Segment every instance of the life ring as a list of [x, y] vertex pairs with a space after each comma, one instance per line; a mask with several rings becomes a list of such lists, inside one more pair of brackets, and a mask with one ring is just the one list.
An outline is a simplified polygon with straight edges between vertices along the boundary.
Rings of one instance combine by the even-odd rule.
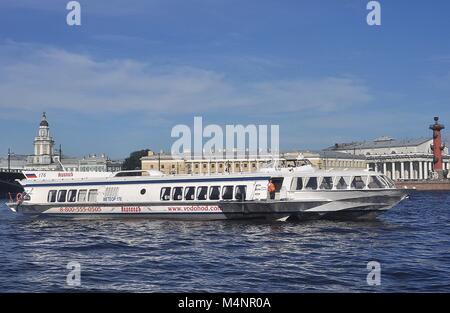
[[22, 193], [17, 193], [16, 197], [16, 201], [19, 203], [21, 203], [23, 201], [23, 197]]

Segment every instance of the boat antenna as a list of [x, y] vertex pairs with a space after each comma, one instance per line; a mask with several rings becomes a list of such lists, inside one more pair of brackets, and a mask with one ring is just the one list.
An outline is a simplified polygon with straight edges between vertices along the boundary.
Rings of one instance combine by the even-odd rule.
[[11, 151], [9, 147], [8, 150], [8, 172], [12, 171], [11, 170], [11, 165], [10, 167], [11, 159]]
[[57, 158], [57, 160], [59, 164], [61, 167], [62, 171], [66, 172], [64, 171], [66, 171], [64, 166], [63, 165], [61, 161], [62, 157], [62, 152], [61, 143], [59, 146], [59, 158]]
[[60, 159], [58, 158], [57, 160], [62, 169], [62, 171], [66, 172], [64, 171], [66, 171], [65, 168], [62, 163]]

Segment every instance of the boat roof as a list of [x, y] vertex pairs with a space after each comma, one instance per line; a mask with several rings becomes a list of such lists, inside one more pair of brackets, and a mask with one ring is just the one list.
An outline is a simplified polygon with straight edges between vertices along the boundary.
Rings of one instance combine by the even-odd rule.
[[[33, 175], [40, 176], [36, 178], [29, 178], [29, 172], [25, 172], [28, 174], [27, 179], [19, 181], [24, 186], [37, 185], [41, 186], [68, 185], [110, 184], [152, 183], [180, 183], [240, 181], [267, 180], [273, 177], [317, 176], [353, 176], [375, 174], [380, 174], [375, 172], [370, 172], [367, 170], [345, 169], [337, 170], [332, 169], [324, 170], [316, 169], [309, 165], [299, 167], [293, 168], [264, 168], [256, 172], [249, 172], [224, 174], [218, 173], [219, 174], [188, 175], [166, 175], [158, 171], [123, 171], [115, 173], [99, 172], [50, 172], [52, 173], [42, 172], [33, 172]], [[146, 175], [140, 176], [129, 176], [120, 174], [136, 174], [139, 173], [146, 173]]]

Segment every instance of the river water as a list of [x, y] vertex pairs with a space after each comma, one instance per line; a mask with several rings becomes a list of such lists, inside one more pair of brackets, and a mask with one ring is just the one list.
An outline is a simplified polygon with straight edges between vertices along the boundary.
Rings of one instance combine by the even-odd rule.
[[[233, 221], [195, 222], [136, 219], [72, 219], [46, 218], [33, 219], [10, 212], [1, 199], [0, 208], [0, 292], [93, 291], [163, 292], [341, 292], [365, 291], [376, 292], [450, 292], [450, 193], [416, 192], [411, 197], [374, 221], [366, 222], [315, 221], [311, 222], [237, 222]], [[379, 285], [368, 285], [367, 278], [369, 271], [366, 265], [371, 261], [380, 262]], [[67, 266], [70, 261], [80, 265], [80, 276], [75, 276]], [[68, 282], [67, 277], [80, 277], [80, 286], [73, 286], [73, 279]]]

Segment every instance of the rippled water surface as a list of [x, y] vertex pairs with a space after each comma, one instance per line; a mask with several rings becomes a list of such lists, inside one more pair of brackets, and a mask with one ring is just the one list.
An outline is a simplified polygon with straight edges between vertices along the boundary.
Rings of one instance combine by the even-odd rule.
[[[233, 292], [384, 291], [450, 291], [450, 193], [423, 193], [415, 194], [389, 212], [370, 222], [335, 222], [331, 221], [258, 223], [225, 221], [217, 222], [156, 221], [141, 219], [63, 219], [47, 218], [33, 219], [11, 213], [1, 200], [0, 210], [0, 291], [80, 291], [185, 292], [190, 291]], [[81, 263], [81, 287], [71, 287], [66, 284], [67, 264], [72, 261]], [[369, 261], [378, 261], [381, 265], [381, 286], [368, 286], [366, 279], [369, 272], [366, 267]]]

